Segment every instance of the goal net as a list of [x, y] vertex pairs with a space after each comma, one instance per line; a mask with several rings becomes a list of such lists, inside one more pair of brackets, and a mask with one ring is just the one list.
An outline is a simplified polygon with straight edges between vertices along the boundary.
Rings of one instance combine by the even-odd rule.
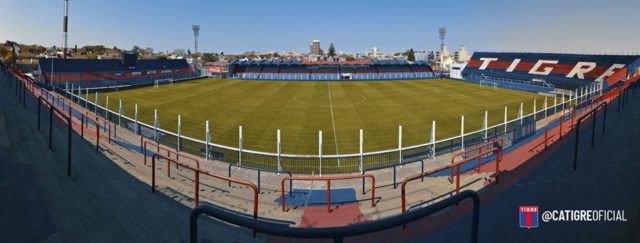
[[154, 81], [154, 87], [159, 87], [161, 85], [168, 84], [173, 85], [174, 80], [169, 78], [170, 79], [159, 79]]
[[480, 81], [479, 84], [482, 87], [489, 87], [494, 89], [494, 91], [497, 87], [497, 83], [496, 82], [486, 81]]

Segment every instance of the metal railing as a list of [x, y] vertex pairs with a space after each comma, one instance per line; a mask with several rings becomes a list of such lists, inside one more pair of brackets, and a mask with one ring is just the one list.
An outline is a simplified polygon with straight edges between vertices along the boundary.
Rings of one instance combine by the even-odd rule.
[[[170, 147], [180, 143], [179, 151], [197, 155], [203, 151], [213, 153], [216, 160], [233, 164], [240, 164], [244, 166], [263, 169], [286, 171], [307, 174], [317, 173], [321, 171], [327, 174], [354, 172], [362, 173], [374, 168], [392, 168], [410, 163], [408, 157], [416, 155], [415, 160], [428, 160], [440, 155], [457, 151], [466, 145], [487, 139], [498, 137], [518, 137], [527, 136], [529, 129], [524, 129], [524, 124], [532, 124], [548, 116], [562, 111], [576, 103], [587, 100], [601, 90], [595, 89], [585, 89], [577, 95], [573, 95], [568, 99], [556, 102], [525, 115], [524, 112], [516, 118], [491, 126], [484, 127], [476, 131], [467, 132], [461, 135], [421, 144], [379, 151], [348, 154], [322, 154], [291, 154], [264, 152], [203, 141], [165, 130], [128, 117], [121, 113], [109, 110], [67, 90], [65, 94], [70, 96], [80, 104], [84, 104], [91, 110], [96, 109], [98, 114], [108, 114], [111, 120], [117, 119], [119, 125], [143, 137], [147, 137], [154, 133], [159, 143]], [[505, 148], [517, 140], [510, 139], [511, 143], [506, 143]], [[280, 165], [276, 170], [276, 165]]]
[[67, 144], [67, 176], [71, 178], [71, 172], [72, 150], [72, 144], [71, 140], [73, 131], [71, 117], [66, 115], [65, 113], [58, 109], [55, 105], [51, 103], [43, 96], [38, 96], [37, 115], [37, 128], [40, 132], [40, 125], [41, 121], [40, 116], [41, 104], [47, 104], [49, 111], [49, 130], [48, 145], [49, 149], [53, 148], [52, 140], [53, 132], [53, 116], [54, 112], [62, 118], [66, 119], [68, 133]]
[[577, 171], [578, 156], [579, 144], [580, 132], [580, 128], [583, 121], [591, 117], [593, 118], [592, 125], [592, 129], [591, 148], [594, 148], [595, 141], [597, 114], [598, 110], [602, 109], [604, 110], [603, 115], [603, 119], [602, 134], [604, 134], [606, 126], [607, 108], [607, 101], [600, 104], [593, 108], [577, 120], [575, 141], [573, 169]]
[[358, 236], [382, 231], [388, 229], [408, 224], [409, 223], [426, 217], [436, 213], [462, 201], [468, 199], [472, 200], [473, 206], [470, 236], [470, 242], [474, 243], [478, 242], [478, 229], [480, 214], [480, 204], [479, 195], [473, 191], [467, 190], [458, 194], [440, 201], [430, 206], [414, 210], [409, 213], [397, 215], [365, 223], [339, 227], [315, 228], [304, 228], [290, 227], [287, 225], [257, 220], [222, 209], [222, 208], [205, 205], [194, 208], [191, 212], [189, 220], [189, 238], [191, 243], [198, 243], [198, 219], [200, 215], [207, 215], [224, 222], [253, 230], [256, 232], [272, 235], [294, 238], [319, 239], [333, 239], [334, 242], [339, 243], [346, 237]]
[[[362, 173], [360, 174], [364, 175], [367, 172], [386, 169], [391, 168], [393, 168], [393, 186], [395, 190], [397, 187], [397, 167], [399, 167], [406, 166], [411, 164], [420, 162], [421, 164], [421, 172], [424, 172], [424, 160], [416, 160], [418, 161], [414, 161], [406, 163], [389, 165], [371, 168], [363, 169]], [[363, 178], [362, 181], [362, 190], [364, 194], [365, 188], [365, 178]]]
[[[264, 172], [274, 173], [279, 175], [280, 174], [286, 174], [290, 177], [293, 177], [292, 173], [291, 173], [287, 171], [283, 171], [264, 169], [256, 168], [245, 166], [244, 166], [237, 164], [228, 164], [228, 177], [231, 178], [232, 176], [232, 167], [243, 168], [245, 169], [257, 171], [257, 184], [258, 190], [260, 193], [261, 187], [261, 173]], [[290, 193], [292, 189], [292, 181], [290, 181]], [[229, 182], [229, 187], [231, 186], [231, 182]]]
[[160, 154], [160, 150], [162, 150], [166, 152], [167, 153], [166, 157], [171, 157], [171, 155], [175, 155], [175, 160], [180, 160], [180, 156], [194, 162], [198, 167], [199, 169], [199, 160], [196, 158], [187, 154], [176, 151], [172, 151], [172, 150], [161, 145], [159, 145], [155, 142], [148, 140], [143, 140], [143, 145], [141, 146], [144, 165], [147, 165], [147, 145], [152, 145], [150, 146], [156, 147], [156, 153]]
[[[482, 152], [450, 165], [448, 165], [432, 170], [415, 175], [407, 178], [402, 182], [401, 187], [401, 199], [402, 213], [406, 213], [406, 186], [408, 182], [436, 173], [446, 170], [450, 168], [456, 168], [457, 171], [456, 176], [456, 194], [459, 194], [460, 190], [460, 168], [462, 164], [463, 164], [490, 154], [496, 154], [496, 163], [495, 182], [498, 183], [499, 173], [499, 165], [502, 158], [503, 149], [499, 147], [495, 147], [483, 152]], [[452, 183], [453, 183], [453, 178], [451, 179]]]
[[[466, 158], [468, 156], [473, 153], [478, 154], [483, 153], [483, 149], [500, 148], [500, 149], [504, 148], [504, 140], [501, 138], [499, 138], [494, 140], [478, 145], [473, 148], [454, 154], [451, 158], [451, 165], [453, 165], [454, 164], [456, 159], [460, 157]], [[483, 157], [479, 157], [477, 158], [478, 162], [478, 166], [475, 169], [479, 171], [481, 164], [482, 166], [482, 161]], [[454, 174], [454, 169], [452, 166], [451, 171], [451, 178], [453, 178]], [[422, 179], [425, 177], [421, 177]]]
[[170, 164], [174, 163], [188, 169], [192, 170], [194, 173], [194, 196], [195, 206], [199, 206], [199, 196], [200, 174], [208, 175], [208, 176], [222, 180], [231, 182], [247, 186], [253, 190], [253, 217], [257, 220], [258, 212], [258, 192], [257, 188], [253, 183], [235, 178], [231, 178], [213, 173], [199, 168], [199, 164], [195, 168], [189, 165], [184, 163], [162, 155], [155, 153], [152, 157], [152, 180], [151, 187], [152, 193], [155, 193], [155, 184], [156, 162], [159, 158], [163, 159], [167, 161], [167, 174], [169, 178], [171, 177], [170, 172]]
[[[326, 181], [327, 187], [327, 211], [331, 213], [331, 181], [340, 180], [347, 180], [365, 178], [370, 178], [372, 181], [371, 206], [371, 207], [375, 207], [375, 187], [376, 189], [375, 180], [375, 176], [368, 174], [363, 175], [340, 176], [336, 177], [291, 177], [283, 178], [281, 182], [281, 189], [282, 195], [281, 197], [282, 211], [285, 211], [286, 206], [285, 193], [285, 181], [289, 180], [290, 181]], [[290, 192], [290, 198], [292, 195]]]

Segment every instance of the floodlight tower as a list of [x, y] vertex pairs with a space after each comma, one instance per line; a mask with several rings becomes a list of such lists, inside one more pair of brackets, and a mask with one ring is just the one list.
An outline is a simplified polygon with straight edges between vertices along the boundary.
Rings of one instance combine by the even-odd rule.
[[66, 59], [67, 57], [67, 53], [68, 29], [68, 0], [64, 0], [64, 10], [63, 29], [63, 58]]
[[440, 27], [438, 30], [440, 39], [441, 41], [441, 49], [439, 50], [444, 51], [445, 45], [445, 41], [444, 43], [446, 33], [447, 31], [445, 27]]
[[200, 27], [199, 25], [192, 25], [192, 28], [195, 40], [195, 44], [194, 53], [198, 54], [198, 39]]

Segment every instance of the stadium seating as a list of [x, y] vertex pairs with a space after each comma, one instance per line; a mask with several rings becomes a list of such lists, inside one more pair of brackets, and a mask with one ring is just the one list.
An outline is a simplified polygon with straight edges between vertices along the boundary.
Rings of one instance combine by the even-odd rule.
[[542, 82], [550, 84], [557, 88], [568, 89], [572, 90], [589, 84], [593, 82], [602, 82], [605, 88], [614, 84], [606, 79], [614, 74], [639, 58], [640, 56], [624, 55], [588, 55], [566, 54], [531, 53], [509, 53], [475, 52], [471, 59], [462, 72], [464, 78], [472, 76], [479, 77], [489, 77], [497, 79], [502, 79], [517, 80], [529, 82]]
[[408, 79], [431, 78], [435, 77], [429, 63], [422, 61], [411, 63], [406, 61], [392, 60], [363, 60], [339, 62], [323, 61], [273, 61], [261, 60], [259, 61], [237, 61], [231, 64], [229, 68], [232, 78], [245, 79], [296, 80], [339, 80], [343, 79], [356, 80], [402, 79]]
[[198, 76], [197, 72], [184, 60], [169, 60], [165, 59], [151, 60], [138, 60], [136, 64], [132, 66], [123, 64], [121, 60], [107, 59], [109, 60], [91, 59], [53, 59], [41, 58], [39, 60], [40, 82], [57, 85], [63, 88], [67, 83], [76, 87], [92, 88], [116, 87], [147, 84], [153, 84], [155, 80], [164, 79], [171, 79], [176, 80], [193, 78]]

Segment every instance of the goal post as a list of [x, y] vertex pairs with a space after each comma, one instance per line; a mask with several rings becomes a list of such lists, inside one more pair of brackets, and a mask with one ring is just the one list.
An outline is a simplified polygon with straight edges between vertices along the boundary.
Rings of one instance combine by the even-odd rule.
[[497, 87], [497, 83], [496, 82], [486, 81], [481, 80], [479, 83], [480, 86], [483, 87], [490, 87], [494, 89], [494, 91]]
[[160, 86], [161, 85], [168, 84], [173, 85], [174, 81], [172, 78], [167, 78], [169, 79], [160, 79], [154, 80], [154, 87], [156, 87], [156, 88]]

